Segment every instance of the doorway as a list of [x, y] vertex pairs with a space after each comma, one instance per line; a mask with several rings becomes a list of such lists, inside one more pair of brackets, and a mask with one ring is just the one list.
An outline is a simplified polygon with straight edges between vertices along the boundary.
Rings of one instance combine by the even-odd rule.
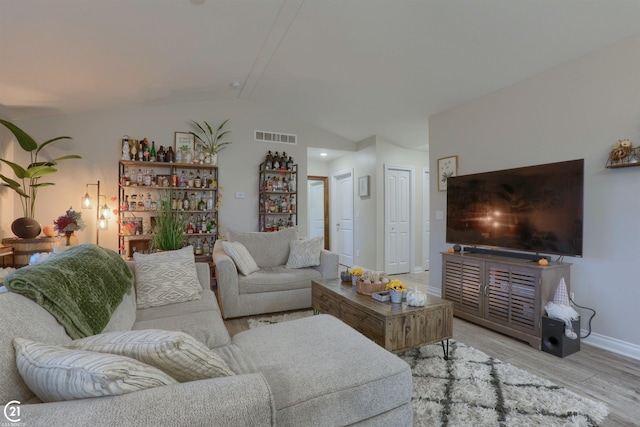
[[329, 207], [329, 197], [328, 178], [319, 176], [307, 176], [308, 190], [308, 238], [320, 237], [324, 237], [324, 248], [329, 250], [330, 246]]
[[336, 227], [332, 227], [333, 251], [339, 253], [339, 263], [348, 267], [353, 267], [354, 226], [353, 214], [354, 206], [353, 169], [332, 174], [331, 186], [332, 200], [331, 220]]

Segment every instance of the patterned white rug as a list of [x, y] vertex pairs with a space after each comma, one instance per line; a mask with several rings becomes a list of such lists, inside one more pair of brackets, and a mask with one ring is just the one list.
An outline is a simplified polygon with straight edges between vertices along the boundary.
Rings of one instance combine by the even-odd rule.
[[[476, 427], [541, 426], [547, 427], [558, 426], [598, 426], [609, 413], [606, 405], [581, 396], [507, 363], [495, 359], [480, 351], [450, 339], [449, 360], [444, 360], [441, 344], [428, 345], [398, 355], [411, 366], [413, 377], [413, 394], [414, 426], [472, 426]], [[252, 328], [313, 315], [311, 310], [250, 319], [248, 325]]]

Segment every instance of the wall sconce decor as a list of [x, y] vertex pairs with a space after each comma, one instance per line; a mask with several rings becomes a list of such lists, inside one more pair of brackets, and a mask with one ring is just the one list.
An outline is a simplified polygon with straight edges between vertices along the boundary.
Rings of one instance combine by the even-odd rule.
[[[109, 207], [106, 203], [106, 196], [101, 194], [100, 193], [100, 180], [96, 184], [90, 183], [86, 185], [86, 194], [83, 196], [81, 205], [83, 209], [93, 209], [93, 198], [89, 195], [88, 186], [96, 186], [96, 197], [97, 201], [95, 206], [96, 210], [96, 244], [99, 244], [99, 230], [108, 230], [108, 220], [112, 214]], [[104, 198], [104, 204], [100, 204], [101, 198]]]

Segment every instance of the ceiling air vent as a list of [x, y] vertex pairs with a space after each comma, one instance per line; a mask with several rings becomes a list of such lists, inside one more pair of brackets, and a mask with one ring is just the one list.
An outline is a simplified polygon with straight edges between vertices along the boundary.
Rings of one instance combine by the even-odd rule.
[[255, 130], [254, 133], [254, 140], [257, 142], [271, 142], [289, 144], [297, 144], [297, 135], [265, 131]]

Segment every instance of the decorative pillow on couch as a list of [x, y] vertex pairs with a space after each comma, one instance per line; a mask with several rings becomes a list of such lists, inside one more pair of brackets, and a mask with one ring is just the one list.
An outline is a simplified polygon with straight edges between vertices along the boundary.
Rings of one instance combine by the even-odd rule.
[[96, 335], [73, 341], [63, 346], [67, 348], [114, 354], [130, 357], [139, 361], [157, 368], [181, 382], [185, 382], [211, 378], [235, 375], [220, 356], [215, 351], [208, 348], [191, 336], [181, 332], [152, 329], [146, 330], [135, 330], [123, 332], [113, 332]]
[[289, 257], [285, 268], [295, 269], [320, 265], [320, 257], [323, 246], [323, 237], [317, 237], [307, 240], [290, 241], [289, 246], [290, 244]]
[[230, 257], [231, 257], [240, 273], [246, 276], [260, 269], [253, 258], [244, 245], [239, 242], [222, 241], [222, 247], [225, 253]]
[[155, 387], [176, 384], [176, 380], [155, 367], [147, 365], [134, 359], [117, 355], [67, 349], [56, 345], [43, 344], [20, 338], [14, 338], [14, 345], [18, 370], [27, 385], [38, 397], [43, 402], [51, 402], [86, 398], [91, 397], [119, 395]]
[[146, 308], [200, 299], [202, 287], [198, 279], [192, 245], [178, 250], [167, 251], [150, 254], [144, 254], [134, 253], [137, 302], [137, 308]]

